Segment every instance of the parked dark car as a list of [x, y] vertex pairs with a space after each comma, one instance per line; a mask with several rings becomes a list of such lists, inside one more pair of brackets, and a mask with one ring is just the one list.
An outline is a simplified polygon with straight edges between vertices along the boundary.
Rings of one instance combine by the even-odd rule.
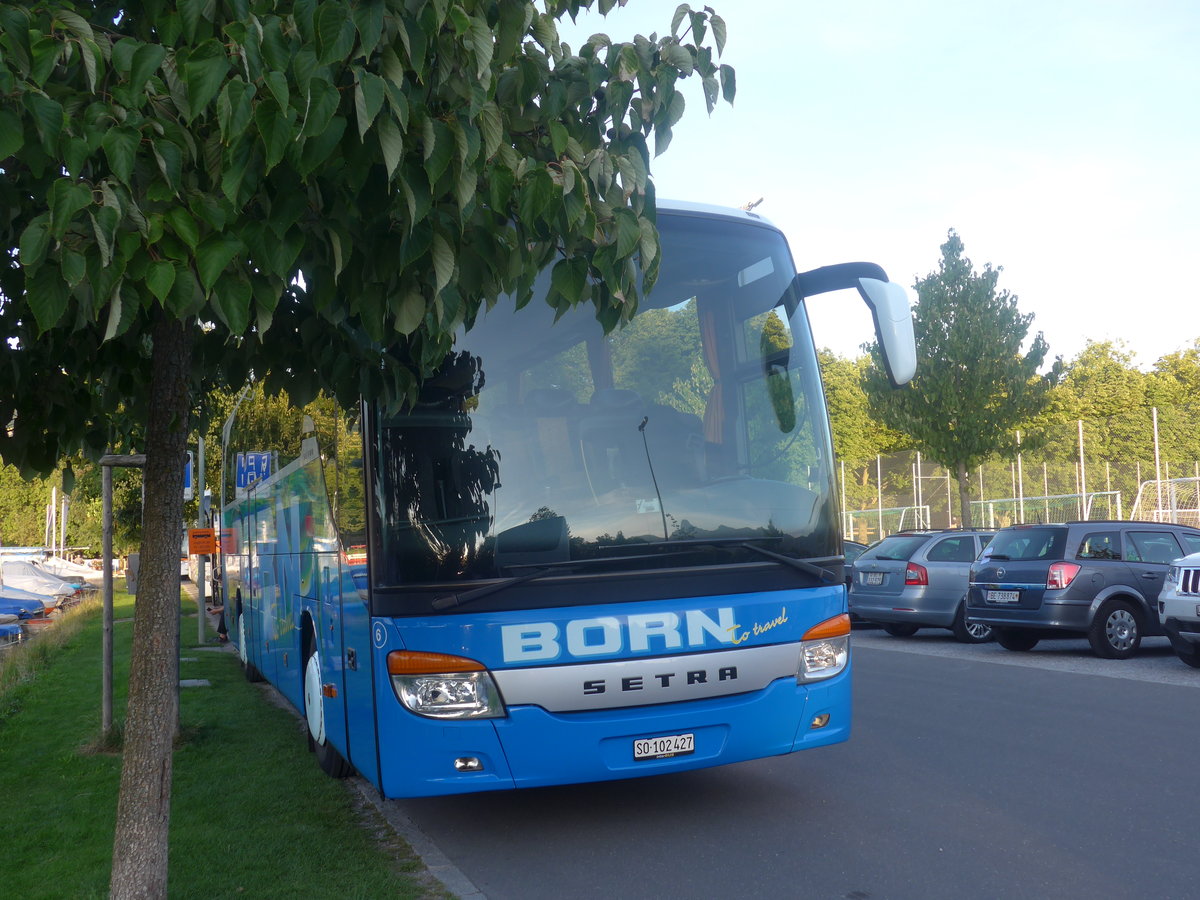
[[1041, 638], [1086, 635], [1096, 656], [1119, 660], [1135, 655], [1144, 635], [1163, 635], [1158, 619], [1157, 600], [1172, 561], [1200, 549], [1200, 529], [1179, 525], [1134, 521], [1085, 521], [1056, 524], [1022, 525], [1001, 529], [971, 571], [966, 614], [968, 622], [991, 626], [1000, 645], [1014, 651], [1031, 650]]
[[845, 579], [848, 588], [851, 583], [853, 575], [852, 565], [862, 554], [867, 549], [867, 545], [853, 540], [843, 540], [845, 563]]
[[849, 596], [850, 613], [864, 621], [879, 623], [892, 636], [910, 636], [923, 627], [949, 628], [960, 642], [979, 643], [991, 639], [991, 629], [982, 625], [970, 625], [964, 621], [964, 602], [971, 565], [995, 532], [972, 530], [929, 530], [901, 532], [886, 537], [866, 550], [854, 563]]

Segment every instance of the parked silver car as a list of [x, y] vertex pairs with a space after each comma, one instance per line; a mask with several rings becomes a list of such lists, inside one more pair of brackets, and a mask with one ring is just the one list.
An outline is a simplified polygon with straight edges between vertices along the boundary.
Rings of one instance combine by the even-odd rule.
[[921, 627], [949, 628], [957, 640], [967, 643], [981, 643], [992, 639], [992, 629], [985, 625], [967, 625], [964, 620], [964, 604], [971, 566], [995, 532], [974, 530], [905, 531], [888, 536], [865, 551], [854, 563], [848, 603], [853, 616], [865, 621], [879, 623], [892, 636], [911, 636]]
[[1157, 600], [1160, 624], [1170, 639], [1173, 648], [1180, 660], [1193, 667], [1200, 668], [1200, 553], [1194, 553], [1171, 563], [1164, 587]]

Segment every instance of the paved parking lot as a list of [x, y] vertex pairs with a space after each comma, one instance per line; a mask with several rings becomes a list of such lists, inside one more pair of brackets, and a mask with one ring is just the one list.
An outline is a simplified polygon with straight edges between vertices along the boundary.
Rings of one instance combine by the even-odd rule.
[[892, 651], [983, 661], [997, 664], [1028, 667], [1200, 688], [1200, 669], [1191, 668], [1178, 660], [1165, 637], [1144, 638], [1138, 656], [1125, 660], [1107, 660], [1094, 657], [1085, 637], [1041, 641], [1032, 651], [1016, 652], [1006, 650], [995, 643], [968, 645], [956, 642], [947, 629], [923, 629], [915, 635], [905, 638], [892, 637], [879, 629], [855, 627], [852, 637], [852, 646]]

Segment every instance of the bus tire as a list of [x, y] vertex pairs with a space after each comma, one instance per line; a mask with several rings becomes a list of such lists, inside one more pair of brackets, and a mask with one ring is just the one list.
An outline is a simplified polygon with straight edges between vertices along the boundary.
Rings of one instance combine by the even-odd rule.
[[250, 683], [259, 683], [265, 680], [263, 675], [249, 659], [247, 651], [244, 614], [239, 614], [237, 623], [238, 641], [238, 653], [245, 677]]
[[319, 654], [314, 650], [310, 650], [305, 661], [304, 672], [304, 711], [307, 728], [307, 738], [310, 751], [314, 752], [318, 765], [323, 772], [334, 778], [345, 778], [353, 773], [353, 768], [326, 739], [320, 659]]

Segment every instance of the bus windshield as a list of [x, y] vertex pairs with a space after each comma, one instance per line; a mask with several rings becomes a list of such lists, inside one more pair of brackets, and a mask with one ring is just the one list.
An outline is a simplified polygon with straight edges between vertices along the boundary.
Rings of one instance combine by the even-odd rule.
[[440, 371], [425, 384], [418, 406], [393, 417], [372, 416], [368, 431], [373, 556], [371, 578], [376, 590], [441, 585], [457, 590], [491, 579], [514, 578], [539, 571], [626, 572], [764, 562], [749, 544], [802, 560], [831, 557], [839, 553], [829, 431], [815, 354], [804, 307], [790, 288], [795, 272], [786, 241], [778, 230], [752, 220], [663, 211], [658, 218], [663, 258], [658, 281], [629, 324], [606, 335], [588, 303], [559, 316], [544, 300], [548, 272], [530, 304], [518, 312], [504, 298], [462, 335]]

